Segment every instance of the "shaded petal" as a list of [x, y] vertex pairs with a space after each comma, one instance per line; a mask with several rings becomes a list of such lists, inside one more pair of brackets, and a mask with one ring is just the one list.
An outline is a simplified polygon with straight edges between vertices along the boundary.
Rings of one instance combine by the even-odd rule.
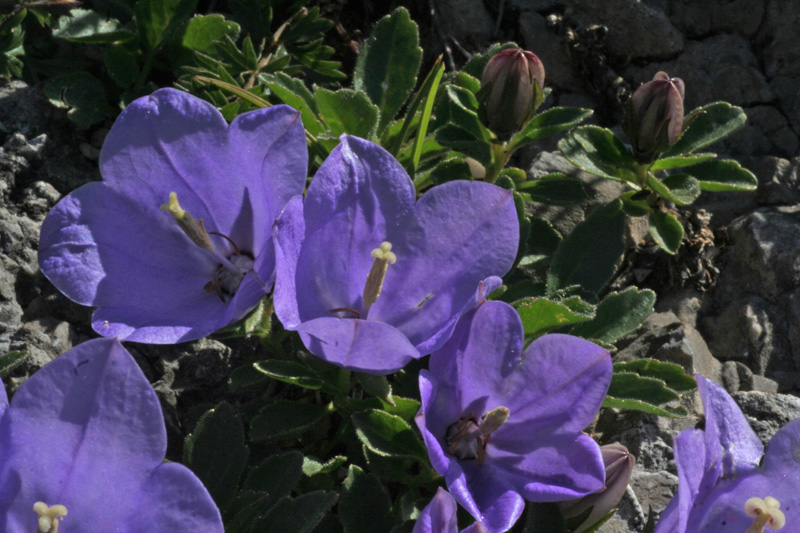
[[447, 427], [456, 421], [460, 415], [460, 409], [445, 389], [437, 388], [435, 383], [431, 379], [431, 374], [425, 370], [420, 370], [419, 381], [421, 400], [420, 410], [415, 417], [415, 421], [423, 437], [434, 470], [441, 475], [446, 475], [452, 463], [457, 462], [450, 455], [445, 453], [442, 444]]
[[[800, 472], [800, 419], [788, 423], [776, 433], [770, 441], [768, 445], [766, 454], [764, 458], [763, 466], [769, 474], [779, 475], [780, 473], [795, 472]], [[796, 478], [800, 483], [800, 475]], [[800, 507], [797, 510], [800, 515]]]
[[731, 476], [740, 468], [747, 469], [759, 463], [763, 453], [763, 446], [757, 436], [748, 423], [739, 407], [725, 390], [719, 385], [698, 374], [696, 379], [703, 403], [705, 420], [706, 469], [714, 462], [715, 458], [721, 456], [723, 468], [723, 473], [727, 476]]
[[297, 292], [299, 315], [303, 321], [330, 315], [330, 310], [345, 307], [361, 310], [361, 300], [367, 275], [373, 263], [370, 253], [384, 241], [392, 241], [393, 236], [406, 231], [406, 221], [413, 209], [415, 194], [413, 184], [405, 171], [395, 159], [381, 147], [367, 141], [343, 135], [341, 144], [335, 148], [316, 173], [305, 198], [305, 238], [297, 264], [295, 283], [304, 290]]
[[135, 495], [128, 495], [132, 504], [126, 518], [118, 523], [118, 527], [123, 526], [126, 533], [150, 532], [187, 531], [202, 533], [224, 532], [221, 516], [216, 506], [200, 480], [187, 468], [177, 463], [165, 463], [156, 468]]
[[705, 448], [703, 431], [696, 429], [686, 429], [673, 439], [673, 451], [678, 470], [679, 483], [678, 492], [674, 497], [676, 509], [674, 522], [678, 528], [686, 528], [689, 518], [689, 514], [698, 495], [703, 479], [707, 472], [705, 468], [705, 458], [702, 452]]
[[470, 511], [477, 520], [482, 521], [485, 529], [491, 532], [504, 532], [511, 528], [520, 517], [525, 506], [522, 496], [512, 489], [501, 471], [488, 464], [480, 465], [475, 461], [466, 461], [458, 464], [463, 468], [468, 490], [472, 500], [479, 511], [478, 515]]
[[457, 533], [457, 506], [455, 501], [452, 496], [445, 490], [439, 487], [436, 494], [428, 505], [423, 509], [418, 518], [411, 533]]
[[298, 308], [298, 293], [296, 280], [297, 264], [304, 239], [305, 229], [303, 198], [298, 195], [288, 202], [284, 210], [276, 222], [274, 230], [276, 275], [273, 297], [275, 312], [283, 325], [286, 329], [293, 330], [302, 322]]
[[131, 356], [115, 339], [96, 339], [80, 345], [45, 366], [20, 387], [2, 421], [6, 455], [0, 465], [0, 486], [18, 488], [10, 491], [0, 491], [0, 510], [9, 510], [0, 514], [0, 520], [7, 519], [9, 524], [0, 524], [0, 530], [35, 531], [35, 514], [31, 507], [35, 501], [65, 505], [69, 512], [69, 530], [88, 532], [108, 532], [118, 529], [120, 515], [109, 510], [123, 511], [131, 505], [130, 494], [136, 492], [144, 479], [161, 464], [166, 450], [166, 435], [160, 406], [154, 391]]
[[554, 502], [577, 498], [604, 489], [605, 469], [599, 445], [590, 437], [583, 434], [543, 434], [523, 428], [508, 428], [504, 425], [491, 436], [487, 450], [487, 465], [490, 460], [507, 484], [529, 501], [542, 502]]
[[504, 275], [513, 264], [519, 242], [519, 227], [512, 192], [487, 183], [458, 180], [435, 187], [424, 194], [415, 206], [415, 223], [408, 222], [400, 233], [388, 234], [397, 256], [397, 263], [389, 267], [381, 295], [370, 311], [370, 319], [386, 322], [398, 328], [425, 354], [440, 348], [450, 335], [438, 335], [433, 343], [429, 340], [442, 330], [452, 331], [456, 320], [471, 304], [478, 283], [486, 277]]
[[421, 356], [401, 332], [389, 325], [377, 322], [362, 320], [324, 317], [304, 322], [296, 328], [305, 345], [311, 352], [325, 360], [347, 369], [373, 374], [388, 374], [398, 371], [410, 361]]
[[7, 393], [4, 386], [0, 380], [0, 415], [1, 417], [5, 408], [8, 404], [8, 398]]
[[654, 533], [680, 533], [685, 530], [681, 530], [679, 524], [678, 498], [674, 496], [667, 506], [661, 514], [655, 528]]

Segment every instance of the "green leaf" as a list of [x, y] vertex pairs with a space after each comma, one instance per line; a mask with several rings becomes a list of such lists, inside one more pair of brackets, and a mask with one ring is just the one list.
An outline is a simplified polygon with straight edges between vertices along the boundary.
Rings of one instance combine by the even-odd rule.
[[610, 387], [609, 386], [608, 395], [618, 399], [635, 399], [657, 406], [675, 400], [679, 398], [679, 394], [666, 386], [666, 384], [660, 379], [639, 375], [635, 373], [621, 372], [615, 369]]
[[552, 295], [557, 291], [573, 285], [579, 285], [585, 290], [598, 294], [614, 273], [616, 265], [625, 249], [624, 234], [626, 218], [621, 201], [616, 200], [606, 205], [596, 208], [587, 219], [575, 226], [572, 232], [562, 241], [553, 257], [550, 269], [547, 276], [548, 295]]
[[231, 391], [234, 392], [253, 386], [261, 384], [268, 380], [268, 377], [264, 373], [259, 371], [253, 366], [241, 366], [232, 371], [228, 380], [228, 384]]
[[245, 443], [244, 428], [235, 411], [228, 403], [223, 402], [203, 415], [198, 421], [193, 433], [185, 438], [183, 461], [201, 480], [217, 504], [222, 508], [226, 507], [236, 492], [242, 474], [247, 462], [249, 451]]
[[58, 107], [69, 108], [67, 115], [76, 124], [86, 126], [100, 122], [115, 112], [106, 99], [104, 87], [100, 81], [89, 73], [81, 71], [76, 71], [54, 77], [45, 84], [44, 92], [52, 104]]
[[214, 14], [196, 16], [182, 23], [181, 27], [176, 29], [169, 41], [169, 58], [174, 68], [193, 64], [194, 54], [198, 52], [209, 54], [214, 54], [217, 50], [215, 43], [223, 41], [227, 37], [234, 40], [239, 36], [240, 26], [234, 22], [226, 20], [222, 15]]
[[693, 177], [683, 173], [679, 173], [668, 176], [661, 180], [655, 177], [652, 173], [648, 173], [647, 183], [653, 190], [666, 199], [671, 201], [680, 206], [690, 205], [701, 194], [700, 183]]
[[355, 465], [350, 465], [347, 477], [344, 481], [340, 495], [338, 513], [345, 533], [384, 533], [390, 531], [394, 523], [391, 513], [392, 501], [378, 478], [372, 474], [365, 474], [363, 470]]
[[668, 158], [677, 155], [692, 153], [711, 145], [745, 126], [747, 118], [743, 110], [726, 102], [715, 102], [702, 107], [692, 112], [690, 116], [697, 113], [697, 115], [678, 141], [663, 155]]
[[629, 191], [622, 194], [619, 197], [623, 204], [623, 209], [628, 216], [635, 217], [640, 217], [649, 215], [652, 211], [650, 206], [645, 199], [650, 195], [650, 191]]
[[305, 85], [302, 80], [288, 76], [284, 73], [280, 72], [273, 75], [263, 75], [259, 78], [269, 87], [270, 91], [284, 103], [300, 111], [303, 124], [306, 129], [315, 136], [325, 133], [325, 129], [318, 119], [318, 108], [314, 96]]
[[302, 471], [305, 476], [310, 477], [319, 474], [332, 473], [347, 462], [347, 458], [343, 456], [335, 456], [328, 461], [323, 463], [310, 457], [304, 457], [303, 462]]
[[610, 130], [594, 126], [582, 126], [571, 131], [566, 138], [561, 140], [558, 146], [564, 156], [574, 165], [583, 170], [592, 174], [611, 179], [635, 183], [637, 179], [636, 168], [637, 164], [633, 157], [624, 145]]
[[122, 45], [113, 44], [106, 47], [104, 60], [109, 76], [120, 88], [126, 89], [134, 85], [139, 78], [140, 72], [135, 55]]
[[641, 411], [646, 413], [669, 418], [684, 418], [688, 416], [688, 412], [682, 407], [659, 407], [640, 400], [626, 399], [620, 399], [610, 396], [606, 396], [601, 407], [608, 408], [612, 408]]
[[447, 85], [445, 89], [444, 95], [449, 108], [449, 121], [453, 124], [466, 130], [475, 138], [488, 142], [489, 137], [477, 114], [478, 106], [478, 102], [474, 94], [468, 90], [452, 85]]
[[578, 178], [572, 178], [560, 173], [554, 173], [537, 178], [519, 184], [515, 187], [523, 196], [527, 200], [540, 202], [552, 205], [560, 205], [565, 206], [579, 204], [588, 199], [582, 183]]
[[682, 394], [690, 392], [696, 389], [697, 385], [694, 378], [686, 374], [681, 366], [673, 363], [665, 362], [652, 359], [640, 359], [633, 361], [614, 364], [614, 372], [630, 372], [638, 374], [642, 376], [654, 378], [662, 380], [668, 387]]
[[366, 392], [379, 398], [389, 404], [394, 405], [394, 400], [392, 396], [392, 389], [387, 377], [384, 375], [379, 376], [365, 373], [356, 373], [357, 378]]
[[288, 383], [312, 390], [318, 390], [324, 387], [325, 382], [318, 374], [306, 366], [298, 362], [272, 359], [257, 362], [254, 365], [255, 369], [273, 379]]
[[378, 108], [370, 102], [365, 93], [348, 89], [341, 89], [335, 92], [316, 86], [314, 92], [318, 107], [321, 120], [329, 127], [332, 134], [337, 137], [344, 133], [364, 138], [370, 138], [375, 130], [379, 114]]
[[595, 317], [590, 321], [579, 324], [570, 330], [570, 334], [589, 339], [597, 339], [611, 344], [623, 336], [636, 330], [647, 317], [652, 313], [656, 297], [654, 292], [650, 290], [639, 290], [635, 287], [629, 287], [623, 291], [610, 293], [597, 306]]
[[328, 407], [297, 401], [279, 400], [261, 409], [251, 422], [250, 438], [254, 441], [261, 441], [270, 439], [283, 438], [298, 434], [312, 427], [321, 421], [329, 412]]
[[253, 523], [249, 531], [256, 533], [269, 532], [292, 533], [311, 533], [327, 513], [337, 502], [338, 494], [334, 492], [314, 491], [292, 499], [287, 497], [282, 499], [261, 519]]
[[[532, 300], [521, 300], [525, 303], [517, 303], [517, 309], [523, 324], [525, 336], [533, 338], [540, 336], [555, 329], [577, 323], [591, 320], [594, 315], [594, 307], [588, 304], [576, 310], [571, 309], [567, 301], [557, 302], [544, 298], [536, 298]], [[572, 297], [579, 302], [579, 297]]]
[[357, 412], [352, 415], [352, 420], [356, 428], [357, 436], [365, 446], [373, 452], [381, 456], [400, 457], [415, 459], [424, 463], [427, 459], [427, 453], [425, 448], [411, 428], [404, 420], [397, 416], [392, 415], [384, 411], [375, 409], [369, 409], [364, 411]]
[[430, 180], [435, 186], [449, 181], [460, 180], [471, 180], [472, 176], [469, 164], [461, 157], [441, 161], [430, 173]]
[[137, 0], [136, 5], [136, 21], [140, 39], [144, 51], [152, 52], [167, 38], [172, 30], [190, 17], [195, 10], [198, 0]]
[[271, 327], [272, 307], [271, 302], [266, 298], [262, 298], [258, 303], [255, 308], [246, 315], [245, 318], [231, 325], [224, 327], [216, 332], [215, 336], [223, 338], [230, 338], [245, 337], [251, 335], [262, 338], [266, 338], [269, 334]]
[[[422, 96], [422, 110], [419, 125], [414, 139], [412, 165], [414, 172], [418, 168], [423, 150], [433, 107], [444, 70], [444, 66], [441, 62], [441, 55], [432, 71], [428, 76], [422, 86], [419, 95]], [[416, 112], [415, 105], [418, 101], [415, 99], [409, 111], [409, 115], [413, 116]]]
[[365, 92], [373, 103], [380, 108], [381, 120], [377, 130], [381, 131], [394, 118], [408, 98], [414, 88], [422, 57], [417, 26], [411, 19], [408, 11], [401, 7], [379, 20], [370, 36], [364, 44], [358, 56], [353, 76], [353, 85], [355, 89]]
[[530, 228], [526, 254], [519, 262], [519, 266], [536, 266], [540, 264], [545, 263], [550, 259], [557, 249], [562, 239], [560, 234], [549, 221], [535, 217], [529, 217]]
[[268, 457], [265, 461], [256, 467], [250, 469], [244, 484], [243, 489], [265, 492], [269, 497], [260, 504], [262, 513], [267, 511], [283, 497], [288, 496], [303, 476], [304, 456], [299, 450], [291, 450], [286, 452]]
[[651, 165], [650, 170], [654, 172], [658, 171], [691, 166], [717, 158], [717, 154], [709, 153], [701, 153], [703, 154], [686, 155], [682, 155], [663, 158], [656, 161]]
[[671, 254], [675, 254], [680, 246], [684, 233], [682, 225], [678, 219], [671, 213], [659, 211], [649, 213], [649, 232], [660, 248]]
[[0, 377], [6, 377], [28, 357], [28, 353], [24, 351], [12, 351], [0, 356]]
[[536, 115], [532, 118], [522, 130], [513, 136], [509, 143], [509, 150], [512, 151], [524, 145], [556, 134], [571, 128], [577, 125], [593, 114], [591, 109], [576, 108], [554, 107]]
[[57, 26], [53, 31], [53, 36], [73, 42], [89, 44], [106, 44], [123, 42], [135, 37], [135, 33], [122, 26], [118, 20], [103, 16], [94, 11], [82, 9], [72, 9], [70, 15], [60, 17]]
[[755, 191], [759, 182], [754, 174], [740, 165], [736, 160], [714, 160], [699, 164], [684, 171], [699, 180], [699, 185], [702, 190], [715, 192], [734, 191]]
[[367, 411], [377, 409], [399, 417], [408, 422], [412, 420], [419, 410], [421, 402], [411, 399], [397, 396], [393, 396], [395, 403], [394, 405], [388, 403], [379, 398], [370, 398], [362, 400], [354, 400], [349, 405], [355, 411]]
[[448, 124], [440, 128], [436, 133], [436, 140], [439, 144], [460, 152], [476, 160], [485, 166], [491, 165], [491, 155], [490, 146], [485, 140], [475, 137], [472, 133], [461, 127], [452, 124]]

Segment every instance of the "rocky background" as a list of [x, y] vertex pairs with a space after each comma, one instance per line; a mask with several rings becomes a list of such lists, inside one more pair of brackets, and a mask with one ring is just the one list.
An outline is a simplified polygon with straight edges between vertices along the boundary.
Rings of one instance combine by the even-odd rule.
[[[695, 210], [682, 210], [687, 236], [676, 258], [659, 251], [634, 219], [628, 231], [630, 248], [611, 287], [635, 285], [657, 291], [656, 311], [639, 331], [620, 342], [615, 361], [651, 357], [680, 364], [689, 372], [700, 372], [723, 384], [730, 391], [765, 442], [785, 422], [800, 417], [800, 261], [800, 51], [796, 35], [800, 27], [800, 0], [423, 0], [406, 3], [418, 19], [428, 60], [443, 52], [449, 64], [457, 66], [492, 42], [513, 40], [540, 56], [545, 65], [553, 104], [595, 108], [594, 122], [612, 128], [620, 122], [623, 103], [632, 90], [661, 70], [686, 81], [686, 110], [721, 99], [745, 108], [748, 126], [715, 149], [738, 159], [759, 177], [758, 192], [702, 196]], [[38, 89], [17, 81], [0, 81], [0, 353], [23, 349], [30, 355], [6, 383], [12, 391], [32, 372], [71, 347], [94, 336], [88, 324], [91, 310], [69, 302], [39, 273], [36, 256], [39, 228], [46, 213], [62, 196], [83, 183], [98, 179], [97, 159], [108, 125], [80, 131]], [[258, 354], [255, 342], [206, 339], [172, 347], [128, 345], [158, 392], [164, 406], [170, 440], [169, 458], [179, 458], [183, 437], [195, 416], [229, 394], [227, 380], [230, 370]], [[693, 417], [674, 421], [630, 412], [605, 411], [594, 429], [603, 442], [621, 441], [638, 457], [630, 489], [617, 515], [601, 531], [612, 532], [641, 531], [649, 509], [662, 510], [678, 485], [671, 447], [672, 436], [701, 419], [698, 398], [685, 399]], [[533, 207], [566, 233], [594, 207], [619, 195], [620, 186], [577, 172], [558, 154], [553, 141], [529, 149], [522, 162], [533, 176], [559, 170], [583, 178], [592, 199], [584, 208]], [[356, 40], [381, 13], [366, 13], [362, 29], [349, 32]]]

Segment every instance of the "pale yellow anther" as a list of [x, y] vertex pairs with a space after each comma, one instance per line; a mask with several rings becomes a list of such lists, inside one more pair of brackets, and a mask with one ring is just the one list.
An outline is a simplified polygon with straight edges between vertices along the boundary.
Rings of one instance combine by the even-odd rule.
[[747, 500], [745, 504], [745, 511], [747, 515], [754, 518], [752, 525], [747, 529], [745, 533], [763, 533], [765, 525], [774, 530], [778, 530], [783, 528], [786, 522], [785, 515], [780, 509], [780, 502], [775, 498], [768, 496], [765, 498], [753, 497]]
[[391, 250], [393, 245], [389, 242], [383, 241], [379, 247], [372, 250], [370, 254], [374, 261], [366, 281], [362, 298], [363, 308], [365, 315], [373, 304], [374, 304], [381, 292], [383, 283], [389, 264], [396, 264], [397, 257]]
[[186, 214], [186, 211], [182, 209], [178, 201], [176, 192], [170, 192], [169, 197], [168, 203], [162, 204], [160, 207], [161, 210], [168, 211], [176, 220], [180, 220], [184, 218]]
[[480, 423], [480, 433], [483, 435], [489, 435], [501, 427], [507, 420], [509, 418], [510, 412], [508, 408], [503, 406], [500, 406], [484, 414]]
[[49, 506], [43, 502], [36, 502], [33, 507], [38, 516], [38, 522], [37, 533], [57, 533], [60, 521], [67, 515], [67, 508], [63, 505], [57, 505]]
[[396, 255], [391, 251], [392, 247], [391, 243], [385, 241], [381, 243], [380, 248], [376, 248], [371, 251], [371, 255], [372, 259], [388, 261], [389, 264], [396, 264]]

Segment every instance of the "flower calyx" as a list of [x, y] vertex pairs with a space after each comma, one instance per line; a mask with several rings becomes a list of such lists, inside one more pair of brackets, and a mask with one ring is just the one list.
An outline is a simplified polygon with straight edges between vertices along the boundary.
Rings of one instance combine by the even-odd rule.
[[36, 533], [57, 533], [60, 521], [67, 515], [67, 508], [63, 505], [57, 505], [49, 506], [45, 503], [40, 501], [34, 504], [33, 509], [38, 514], [38, 525]]
[[754, 518], [752, 525], [747, 529], [745, 533], [763, 533], [766, 526], [773, 530], [778, 530], [783, 528], [786, 522], [785, 514], [780, 509], [780, 502], [775, 498], [768, 496], [763, 499], [759, 497], [753, 497], [747, 500], [745, 504], [745, 511], [747, 515]]
[[460, 459], [477, 459], [479, 464], [484, 464], [486, 447], [491, 434], [501, 427], [508, 419], [510, 412], [507, 407], [500, 406], [484, 414], [479, 423], [471, 416], [463, 418], [448, 428], [445, 439], [448, 452]]

